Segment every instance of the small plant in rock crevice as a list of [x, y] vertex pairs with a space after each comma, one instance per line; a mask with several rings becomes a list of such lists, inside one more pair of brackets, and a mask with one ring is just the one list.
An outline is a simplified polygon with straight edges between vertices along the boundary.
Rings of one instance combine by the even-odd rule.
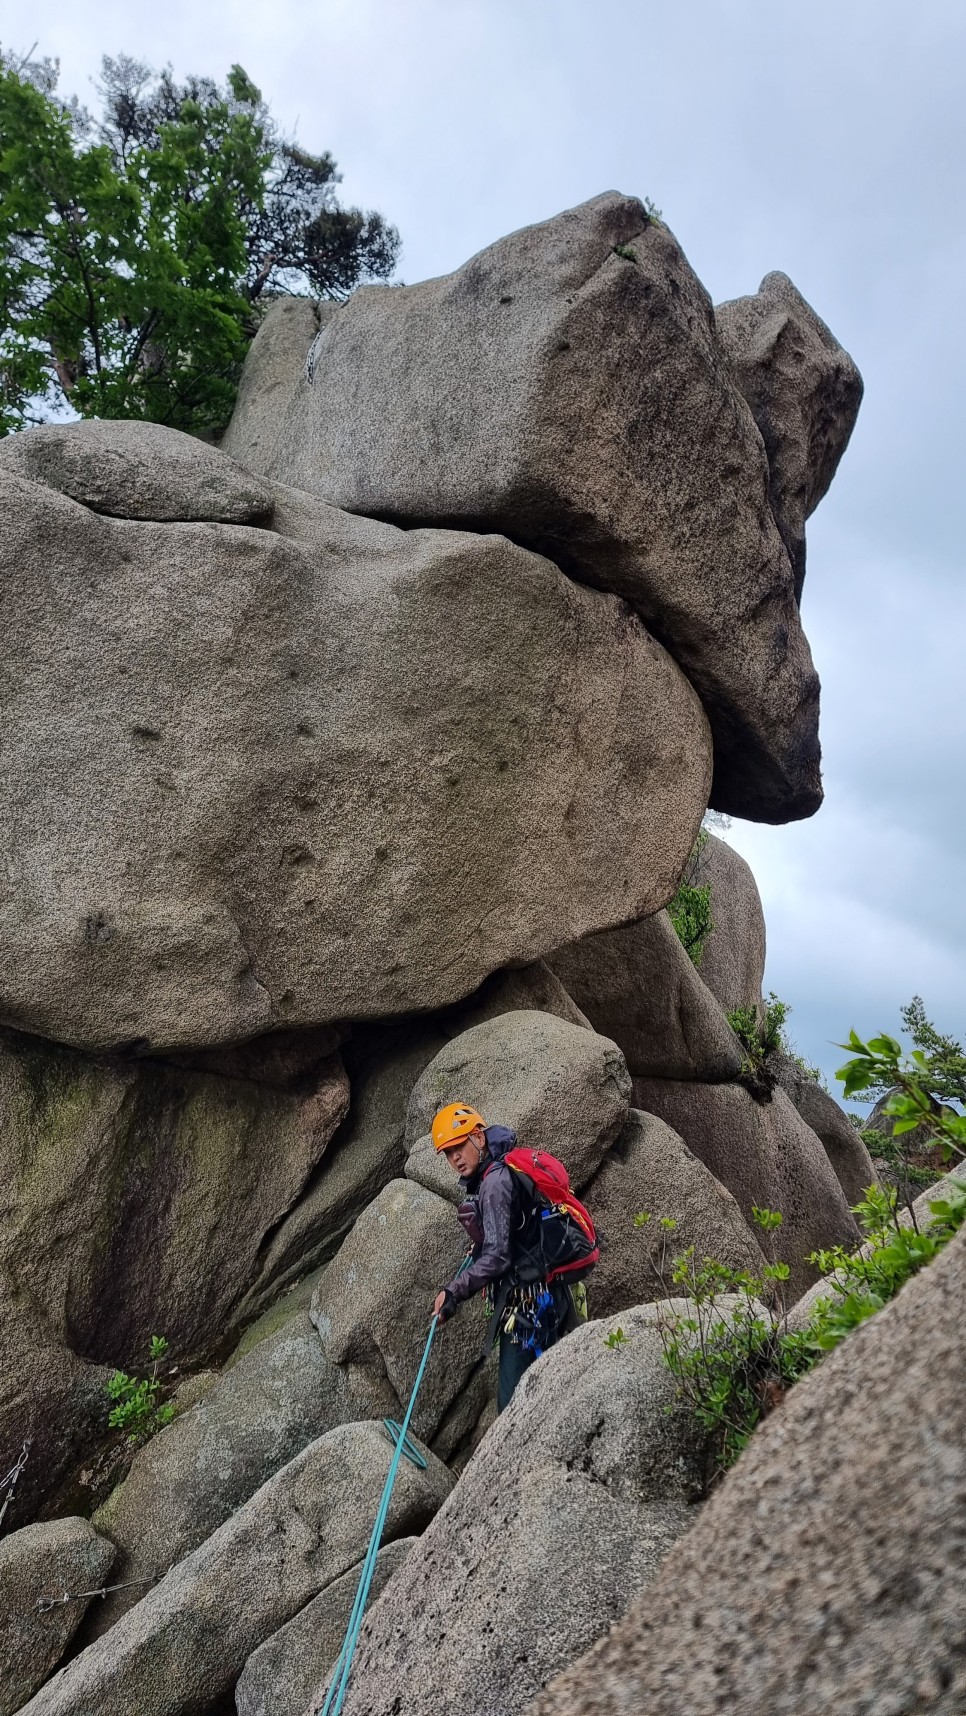
[[696, 879], [701, 853], [708, 840], [708, 831], [702, 828], [691, 851], [677, 890], [667, 909], [673, 927], [695, 967], [699, 967], [706, 942], [713, 929], [710, 883], [696, 884]]
[[604, 1339], [604, 1346], [611, 1350], [618, 1350], [627, 1343], [628, 1338], [624, 1330], [620, 1326], [610, 1332]]
[[761, 1010], [755, 1007], [735, 1008], [727, 1014], [729, 1024], [741, 1042], [756, 1069], [763, 1069], [769, 1054], [779, 1049], [786, 1051], [785, 1022], [792, 1008], [771, 991]]
[[778, 1052], [795, 1063], [803, 1077], [825, 1089], [826, 1085], [820, 1068], [809, 1063], [797, 1052], [789, 1037], [786, 1023], [792, 1008], [772, 991], [760, 1007], [739, 1007], [727, 1013], [728, 1022], [747, 1054], [740, 1076], [758, 1098], [766, 1101], [778, 1080], [769, 1063], [769, 1057]]
[[136, 1447], [148, 1440], [175, 1417], [174, 1404], [158, 1401], [164, 1387], [157, 1372], [168, 1352], [168, 1342], [164, 1337], [155, 1335], [151, 1339], [149, 1351], [150, 1372], [141, 1379], [116, 1369], [105, 1385], [108, 1398], [115, 1403], [107, 1418], [110, 1428], [125, 1431], [129, 1446]]

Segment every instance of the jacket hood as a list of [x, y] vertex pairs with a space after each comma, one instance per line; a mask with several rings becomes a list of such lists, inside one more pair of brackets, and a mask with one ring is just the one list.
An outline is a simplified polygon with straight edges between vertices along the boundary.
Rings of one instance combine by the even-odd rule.
[[501, 1161], [507, 1153], [517, 1146], [517, 1134], [510, 1129], [500, 1126], [485, 1127], [485, 1135], [491, 1161]]

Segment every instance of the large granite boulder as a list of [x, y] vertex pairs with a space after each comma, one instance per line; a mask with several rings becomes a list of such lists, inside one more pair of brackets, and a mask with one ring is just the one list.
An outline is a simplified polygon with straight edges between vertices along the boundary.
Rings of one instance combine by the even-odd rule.
[[736, 380], [750, 406], [764, 442], [769, 468], [769, 503], [794, 569], [796, 593], [800, 599], [805, 573], [805, 523], [827, 491], [852, 432], [862, 398], [863, 384], [857, 366], [785, 274], [775, 271], [765, 276], [756, 294], [722, 304], [714, 310], [717, 333]]
[[[331, 1258], [354, 1221], [388, 1181], [405, 1172], [426, 1184], [404, 1149], [406, 1109], [416, 1080], [447, 1042], [470, 1027], [510, 1011], [538, 1009], [586, 1028], [588, 1023], [559, 980], [542, 961], [524, 967], [495, 972], [465, 1002], [414, 1018], [357, 1026], [340, 1052], [352, 1089], [349, 1112], [331, 1144], [318, 1171], [264, 1248], [259, 1276], [242, 1305], [240, 1315], [256, 1312], [277, 1297], [279, 1284], [314, 1269]], [[429, 1189], [451, 1192], [437, 1168]]]
[[315, 1176], [272, 1234], [262, 1254], [261, 1268], [242, 1306], [242, 1315], [258, 1312], [277, 1295], [279, 1283], [301, 1276], [331, 1259], [355, 1221], [388, 1182], [402, 1174], [405, 1164], [404, 1131], [407, 1105], [415, 1081], [447, 1039], [434, 1014], [425, 1019], [359, 1026], [341, 1052], [350, 1083], [350, 1109]]
[[[625, 1128], [583, 1195], [601, 1239], [601, 1257], [587, 1284], [590, 1315], [597, 1318], [669, 1296], [674, 1258], [692, 1245], [698, 1257], [709, 1256], [734, 1269], [759, 1275], [766, 1259], [734, 1198], [668, 1126], [655, 1116], [632, 1110]], [[634, 1218], [647, 1212], [650, 1219], [638, 1227]], [[661, 1226], [664, 1219], [674, 1221], [673, 1231]]]
[[348, 1083], [338, 1056], [327, 1058], [298, 1093], [122, 1057], [94, 1057], [12, 1032], [0, 1032], [0, 1154], [4, 1220], [0, 1229], [0, 1265], [43, 1305], [47, 1320], [87, 1360], [128, 1365], [143, 1361], [152, 1333], [164, 1333], [175, 1358], [203, 1351], [221, 1339], [259, 1264], [261, 1247], [321, 1161], [348, 1103]]
[[725, 1019], [719, 1002], [703, 981], [703, 971], [696, 970], [665, 912], [591, 935], [550, 955], [550, 964], [595, 1028], [619, 1045], [632, 1075], [680, 1080], [724, 1081], [735, 1077], [743, 1064], [744, 1050]]
[[292, 400], [313, 343], [321, 327], [336, 308], [334, 303], [287, 296], [277, 298], [266, 310], [246, 358], [233, 417], [220, 442], [221, 450], [253, 471], [264, 471], [270, 462], [278, 436], [283, 431]]
[[654, 1576], [669, 1547], [693, 1520], [703, 1487], [705, 1436], [676, 1395], [676, 1385], [663, 1360], [655, 1305], [621, 1313], [624, 1343], [606, 1346], [618, 1319], [592, 1324], [567, 1337], [528, 1372], [508, 1407], [487, 1434], [449, 1499], [391, 1581], [363, 1626], [344, 1716], [463, 1716], [468, 1711], [514, 1716], [549, 1677], [601, 1635]]
[[0, 440], [0, 473], [39, 482], [99, 513], [119, 518], [164, 522], [190, 521], [245, 525], [264, 523], [271, 515], [275, 502], [274, 488], [209, 445], [171, 428], [150, 422], [94, 419], [72, 424], [49, 423]]
[[[892, 1141], [896, 1120], [888, 1111], [889, 1103], [896, 1091], [889, 1089], [878, 1099], [865, 1119], [862, 1131], [879, 1135], [879, 1140], [873, 1137], [870, 1142], [878, 1160], [882, 1161], [886, 1176], [894, 1179], [897, 1167], [893, 1150], [888, 1146]], [[901, 1134], [901, 1156], [904, 1161], [917, 1170], [940, 1174], [943, 1169], [942, 1146], [934, 1131], [922, 1124]], [[940, 1110], [942, 1105], [936, 1103], [934, 1112]]]
[[527, 1716], [712, 1716], [726, 1710], [752, 1716], [815, 1716], [815, 1712], [929, 1712], [929, 1716], [958, 1716], [966, 1704], [963, 1622], [966, 1602], [966, 1347], [962, 1311], [966, 1285], [966, 1233], [960, 1232], [939, 1259], [909, 1282], [894, 1301], [865, 1323], [792, 1390], [781, 1409], [765, 1421], [688, 1536], [672, 1552], [656, 1580], [603, 1642], [528, 1708]]
[[348, 1085], [338, 1054], [320, 1060], [293, 1090], [117, 1056], [93, 1056], [14, 1032], [0, 1031], [0, 1345], [7, 1361], [0, 1413], [0, 1470], [12, 1459], [26, 1433], [35, 1440], [18, 1505], [48, 1493], [107, 1431], [109, 1403], [103, 1385], [111, 1367], [140, 1370], [154, 1333], [167, 1337], [172, 1360], [181, 1362], [217, 1347], [241, 1316], [242, 1301], [262, 1267], [263, 1249], [320, 1164], [348, 1103]]
[[[250, 1654], [310, 1600], [360, 1561], [364, 1554], [392, 1454], [392, 1446], [379, 1424], [346, 1424], [318, 1439], [264, 1485], [196, 1551], [178, 1564], [109, 1631], [66, 1666], [24, 1707], [33, 1716], [181, 1716], [212, 1708], [227, 1698]], [[420, 1533], [447, 1495], [453, 1482], [445, 1467], [426, 1451], [427, 1469], [401, 1461], [386, 1524], [385, 1541]]]
[[662, 1118], [734, 1196], [745, 1219], [751, 1223], [754, 1205], [782, 1213], [781, 1229], [761, 1236], [765, 1253], [788, 1264], [790, 1271], [787, 1293], [789, 1303], [801, 1295], [816, 1278], [818, 1270], [806, 1260], [813, 1251], [839, 1243], [851, 1247], [858, 1243], [859, 1230], [824, 1148], [780, 1088], [767, 1101], [759, 1101], [740, 1083], [718, 1085], [643, 1079], [634, 1082], [634, 1105]]
[[0, 759], [0, 841], [9, 858], [0, 911], [0, 1020], [81, 1046], [200, 1047], [287, 1027], [447, 1005], [465, 996], [498, 966], [540, 958], [554, 943], [660, 907], [672, 892], [707, 799], [711, 761], [707, 722], [687, 680], [623, 601], [574, 584], [548, 561], [497, 538], [402, 530], [342, 514], [307, 496], [278, 497], [274, 530], [232, 525], [140, 522], [102, 517], [48, 487], [0, 474], [0, 667], [5, 689], [5, 741]]
[[768, 1068], [809, 1128], [819, 1137], [850, 1207], [854, 1207], [877, 1178], [872, 1159], [860, 1133], [834, 1099], [808, 1073], [799, 1061], [777, 1049], [768, 1056]]
[[[78, 1518], [64, 1518], [25, 1527], [0, 1539], [0, 1716], [13, 1716], [56, 1667], [88, 1606], [80, 1594], [99, 1590], [114, 1563], [114, 1547], [98, 1535], [88, 1521]], [[48, 1608], [38, 1608], [38, 1603], [68, 1596], [69, 1602], [56, 1601]]]
[[[449, 276], [402, 288], [363, 287], [325, 323], [313, 348], [312, 378], [300, 377], [267, 468], [273, 475], [353, 511], [417, 525], [432, 524], [501, 532], [546, 554], [579, 579], [628, 597], [698, 690], [715, 732], [714, 803], [721, 809], [776, 823], [811, 814], [819, 805], [818, 684], [798, 615], [792, 571], [768, 504], [769, 472], [760, 433], [717, 343], [712, 305], [669, 230], [633, 198], [611, 192], [496, 242]], [[242, 420], [230, 430], [229, 446], [242, 447], [249, 438]]]
[[[326, 1356], [306, 1310], [300, 1311], [223, 1373], [197, 1405], [177, 1418], [136, 1453], [130, 1472], [95, 1514], [96, 1527], [119, 1549], [118, 1579], [124, 1582], [157, 1577], [200, 1545], [240, 1506], [310, 1442], [344, 1422], [399, 1415], [400, 1401], [383, 1373], [351, 1364], [339, 1367]], [[141, 1597], [142, 1590], [118, 1590], [93, 1610], [87, 1624], [87, 1638], [104, 1632]]]
[[[448, 1201], [407, 1179], [391, 1181], [361, 1216], [325, 1273], [313, 1297], [311, 1314], [328, 1359], [336, 1365], [357, 1365], [387, 1380], [401, 1404], [408, 1400], [429, 1330], [435, 1294], [455, 1273], [466, 1251], [465, 1236]], [[475, 1424], [486, 1401], [490, 1380], [478, 1366], [487, 1334], [481, 1304], [477, 1299], [439, 1329], [414, 1412], [413, 1427], [445, 1460]]]
[[[357, 1592], [361, 1570], [360, 1565], [331, 1584], [254, 1652], [247, 1662], [235, 1690], [235, 1703], [238, 1716], [301, 1716], [319, 1683], [327, 1677], [339, 1657]], [[368, 1604], [372, 1606], [391, 1577], [402, 1565], [418, 1539], [404, 1537], [386, 1545], [376, 1557]]]
[[710, 886], [710, 907], [712, 928], [703, 945], [699, 964], [700, 978], [726, 1013], [739, 1008], [750, 1009], [760, 1005], [766, 958], [766, 928], [761, 900], [751, 868], [735, 849], [706, 829], [699, 840], [691, 886]]
[[517, 1131], [522, 1146], [551, 1152], [564, 1160], [575, 1188], [587, 1182], [622, 1129], [630, 1107], [631, 1081], [622, 1054], [613, 1042], [595, 1032], [541, 1012], [520, 1011], [503, 1014], [466, 1031], [446, 1045], [425, 1070], [413, 1089], [407, 1114], [406, 1141], [410, 1150], [429, 1133], [433, 1117], [441, 1106], [461, 1098], [479, 1109], [488, 1125], [503, 1125]]

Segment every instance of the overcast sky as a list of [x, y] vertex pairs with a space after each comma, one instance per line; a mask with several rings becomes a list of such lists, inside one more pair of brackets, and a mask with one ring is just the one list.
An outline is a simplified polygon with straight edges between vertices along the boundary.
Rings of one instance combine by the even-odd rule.
[[859, 362], [867, 389], [858, 427], [829, 495], [811, 521], [803, 615], [822, 680], [826, 802], [816, 819], [777, 830], [736, 823], [728, 836], [753, 864], [765, 905], [770, 945], [766, 983], [791, 1004], [797, 1046], [831, 1073], [843, 1058], [831, 1045], [849, 1030], [897, 1029], [899, 1005], [917, 991], [945, 1029], [965, 1033], [966, 877], [962, 707], [966, 596], [962, 547], [966, 112], [966, 9], [960, 0], [809, 0], [680, 0], [676, 6], [621, 0], [241, 0], [84, 0], [43, 0], [29, 8], [0, 0], [0, 41], [62, 59], [61, 90], [89, 100], [101, 53], [126, 52], [184, 73], [222, 75], [237, 60], [260, 85], [276, 117], [312, 150], [330, 149], [341, 163], [345, 199], [382, 210], [403, 233], [402, 277], [410, 282], [449, 270], [501, 235], [611, 188], [654, 199], [716, 301], [754, 290], [767, 270], [785, 270]]

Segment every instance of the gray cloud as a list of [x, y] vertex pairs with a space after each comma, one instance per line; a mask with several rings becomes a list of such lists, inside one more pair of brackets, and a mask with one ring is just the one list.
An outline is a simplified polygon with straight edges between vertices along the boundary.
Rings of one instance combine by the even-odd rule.
[[827, 1045], [852, 1024], [865, 1031], [896, 1024], [898, 1004], [918, 989], [947, 1028], [964, 1029], [962, 969], [966, 955], [961, 658], [966, 625], [959, 426], [966, 379], [960, 299], [966, 269], [964, 60], [966, 11], [951, 0], [916, 8], [890, 0], [816, 0], [806, 9], [775, 6], [772, 0], [702, 0], [683, 8], [638, 7], [610, 0], [347, 0], [252, 7], [171, 0], [163, 7], [99, 0], [83, 8], [49, 0], [32, 30], [63, 62], [65, 88], [82, 91], [104, 50], [220, 75], [237, 58], [263, 87], [276, 114], [311, 147], [331, 147], [345, 170], [345, 195], [389, 214], [402, 228], [406, 279], [446, 271], [501, 234], [610, 187], [654, 197], [716, 300], [753, 290], [766, 270], [785, 269], [857, 357], [868, 387], [860, 423], [835, 485], [811, 525], [804, 615], [823, 680], [827, 805], [812, 823], [779, 830], [734, 827], [731, 838], [754, 862], [769, 917], [769, 981], [793, 1006], [800, 1046], [828, 1069], [840, 1058]]

